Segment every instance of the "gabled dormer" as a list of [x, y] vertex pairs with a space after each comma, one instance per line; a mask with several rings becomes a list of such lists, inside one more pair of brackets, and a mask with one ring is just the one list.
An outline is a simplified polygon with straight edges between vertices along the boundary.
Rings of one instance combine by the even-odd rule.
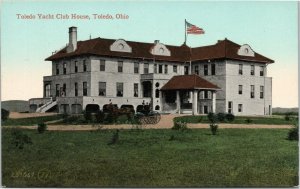
[[169, 49], [162, 43], [161, 43], [157, 40], [155, 40], [154, 45], [151, 49], [150, 52], [152, 55], [167, 56], [171, 56], [171, 53]]
[[116, 40], [112, 45], [111, 43], [110, 50], [110, 51], [123, 52], [131, 53], [132, 52], [132, 48], [127, 44], [125, 40], [121, 39]]
[[241, 56], [249, 56], [254, 57], [254, 52], [250, 46], [246, 44], [245, 44], [241, 46], [238, 50], [237, 54]]

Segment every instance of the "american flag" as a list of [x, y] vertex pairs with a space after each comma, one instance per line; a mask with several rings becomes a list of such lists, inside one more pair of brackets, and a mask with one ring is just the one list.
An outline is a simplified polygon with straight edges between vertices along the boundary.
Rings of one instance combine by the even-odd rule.
[[205, 32], [203, 29], [198, 27], [194, 25], [189, 23], [190, 22], [186, 22], [186, 27], [187, 25], [186, 31], [187, 29], [187, 34], [204, 34]]

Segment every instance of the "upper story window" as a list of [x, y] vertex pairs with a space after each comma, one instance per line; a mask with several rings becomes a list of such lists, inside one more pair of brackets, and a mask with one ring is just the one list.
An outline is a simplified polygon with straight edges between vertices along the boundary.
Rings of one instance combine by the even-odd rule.
[[116, 85], [116, 89], [117, 93], [116, 96], [119, 97], [123, 97], [123, 83], [117, 83]]
[[78, 96], [78, 83], [76, 81], [74, 85], [75, 85], [74, 89], [75, 87], [75, 96]]
[[138, 62], [134, 62], [134, 73], [139, 73], [139, 63]]
[[216, 65], [215, 64], [211, 64], [211, 75], [215, 75], [215, 67]]
[[205, 76], [208, 75], [208, 65], [204, 65], [204, 74]]
[[184, 75], [188, 75], [189, 73], [189, 66], [184, 66]]
[[56, 97], [59, 97], [60, 95], [60, 84], [56, 84]]
[[159, 74], [163, 73], [163, 65], [159, 64], [158, 69], [159, 67], [158, 72], [159, 73], [161, 73]]
[[134, 83], [134, 97], [138, 97], [138, 83]]
[[255, 75], [255, 66], [253, 65], [251, 65], [251, 69], [250, 73], [251, 75]]
[[155, 98], [159, 98], [160, 93], [158, 88], [157, 90], [156, 88], [155, 93]]
[[149, 72], [149, 64], [148, 63], [144, 63], [144, 74], [148, 74]]
[[264, 86], [260, 86], [260, 98], [263, 99], [264, 97]]
[[204, 91], [204, 99], [208, 99], [209, 93], [208, 95], [208, 91]]
[[238, 71], [239, 75], [243, 75], [243, 64], [239, 64], [239, 73]]
[[241, 86], [240, 84], [238, 87], [238, 94], [242, 94], [243, 88], [242, 84]]
[[64, 96], [62, 97], [66, 96], [66, 84], [64, 82], [61, 94], [61, 96]]
[[87, 67], [86, 60], [83, 60], [83, 71], [86, 72], [87, 71]]
[[173, 65], [173, 73], [177, 73], [177, 65]]
[[154, 64], [154, 73], [157, 73], [157, 64]]
[[118, 72], [123, 72], [123, 61], [118, 61]]
[[199, 75], [199, 66], [197, 64], [195, 67], [195, 74], [198, 75]]
[[83, 96], [87, 96], [87, 82], [83, 82]]
[[260, 76], [264, 76], [264, 66], [260, 66]]
[[63, 64], [63, 74], [67, 74], [66, 73], [67, 66], [65, 62]]
[[255, 90], [254, 85], [251, 85], [250, 88], [251, 89], [250, 92], [250, 98], [255, 98]]
[[56, 75], [59, 75], [59, 64], [57, 63], [55, 64], [56, 68]]
[[100, 60], [100, 71], [105, 71], [105, 60], [101, 59], [103, 60]]
[[168, 74], [168, 65], [165, 65], [165, 74]]
[[106, 96], [106, 82], [99, 82], [99, 90], [98, 95], [101, 96]]
[[74, 62], [75, 66], [74, 72], [77, 73], [78, 71], [78, 62], [76, 61]]

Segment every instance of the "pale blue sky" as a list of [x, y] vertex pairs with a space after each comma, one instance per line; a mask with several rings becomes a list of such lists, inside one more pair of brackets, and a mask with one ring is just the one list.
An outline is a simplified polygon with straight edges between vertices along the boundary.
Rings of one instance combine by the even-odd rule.
[[[21, 99], [27, 100], [32, 97], [42, 97], [42, 76], [51, 74], [50, 62], [43, 61], [51, 52], [62, 48], [68, 41], [68, 26], [78, 26], [78, 40], [87, 40], [91, 34], [92, 38], [98, 37], [148, 42], [158, 39], [163, 43], [173, 45], [181, 45], [184, 40], [184, 19], [204, 29], [206, 35], [189, 35], [187, 42], [191, 47], [215, 44], [218, 40], [227, 38], [239, 44], [249, 44], [257, 52], [275, 60], [275, 64], [270, 65], [268, 75], [273, 77], [273, 107], [279, 106], [288, 107], [298, 106], [297, 63], [297, 2], [203, 2], [195, 1], [185, 2], [181, 1], [173, 2], [144, 1], [116, 2], [97, 1], [81, 2], [15, 2], [3, 2], [1, 9], [1, 34], [2, 100]], [[85, 14], [91, 16], [91, 20], [41, 20], [37, 19], [31, 20], [18, 20], [16, 14], [45, 14]], [[129, 20], [94, 20], [91, 14], [116, 14], [119, 13], [129, 15]], [[291, 87], [281, 90], [288, 81]], [[289, 98], [281, 98], [285, 95], [289, 95]], [[12, 88], [11, 80], [15, 84]]]

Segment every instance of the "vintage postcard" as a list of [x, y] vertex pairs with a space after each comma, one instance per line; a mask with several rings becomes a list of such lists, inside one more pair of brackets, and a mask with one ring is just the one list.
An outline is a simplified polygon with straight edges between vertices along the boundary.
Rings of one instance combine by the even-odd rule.
[[160, 187], [298, 187], [299, 175], [298, 134], [298, 2], [252, 1], [225, 2], [220, 1], [12, 1], [1, 1], [1, 104], [2, 170], [1, 186], [6, 187]]

